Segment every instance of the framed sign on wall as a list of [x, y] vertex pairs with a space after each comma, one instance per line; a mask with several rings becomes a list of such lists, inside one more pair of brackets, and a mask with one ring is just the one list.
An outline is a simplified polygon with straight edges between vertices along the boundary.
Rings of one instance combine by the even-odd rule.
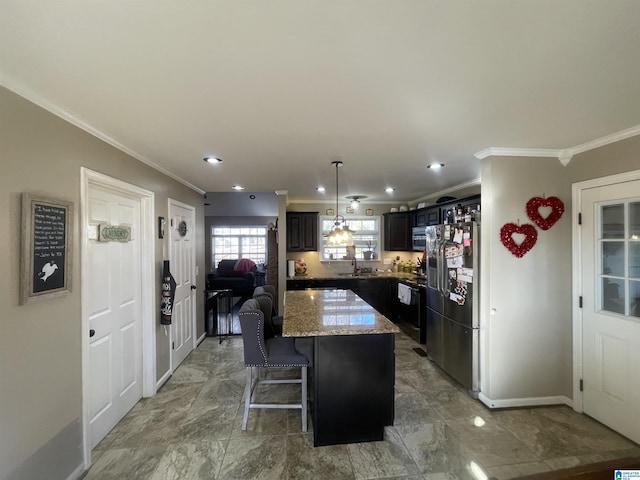
[[24, 304], [68, 294], [71, 289], [72, 228], [73, 224], [73, 204], [69, 202], [22, 193], [22, 240], [21, 263], [20, 303]]

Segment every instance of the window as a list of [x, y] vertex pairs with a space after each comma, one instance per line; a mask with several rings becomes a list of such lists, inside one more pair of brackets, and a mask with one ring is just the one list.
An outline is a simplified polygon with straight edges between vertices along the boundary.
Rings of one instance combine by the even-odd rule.
[[[355, 232], [353, 236], [356, 259], [361, 260], [378, 259], [380, 251], [380, 235], [379, 230], [380, 220], [380, 216], [351, 216], [346, 219], [349, 228]], [[326, 237], [334, 225], [334, 216], [320, 216], [320, 260], [322, 261], [341, 260], [347, 256], [347, 246], [342, 246], [334, 247], [326, 245]]]
[[267, 254], [267, 227], [261, 226], [245, 226], [231, 227], [217, 226], [212, 228], [212, 268], [216, 268], [220, 260], [227, 259], [238, 259], [245, 258], [253, 260], [256, 264], [265, 263]]
[[600, 230], [598, 239], [600, 259], [600, 309], [628, 316], [640, 317], [640, 202], [624, 202], [620, 203], [601, 205], [599, 218]]

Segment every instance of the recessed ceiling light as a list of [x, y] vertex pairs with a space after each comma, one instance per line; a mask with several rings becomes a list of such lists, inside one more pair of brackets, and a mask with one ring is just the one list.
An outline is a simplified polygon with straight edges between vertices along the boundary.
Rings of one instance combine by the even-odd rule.
[[203, 158], [203, 160], [207, 163], [211, 163], [213, 164], [220, 163], [223, 161], [220, 158], [211, 156], [208, 156]]
[[394, 192], [395, 189], [392, 187], [387, 187], [385, 190], [386, 193], [390, 193]]
[[321, 193], [325, 193], [325, 187], [321, 186], [318, 186], [316, 189], [317, 191]]
[[429, 165], [428, 164], [427, 168], [434, 169], [439, 169], [444, 167], [444, 164], [442, 163], [433, 163]]
[[240, 185], [235, 185], [231, 187], [235, 190], [241, 191], [239, 190], [244, 190], [245, 187], [244, 187]]

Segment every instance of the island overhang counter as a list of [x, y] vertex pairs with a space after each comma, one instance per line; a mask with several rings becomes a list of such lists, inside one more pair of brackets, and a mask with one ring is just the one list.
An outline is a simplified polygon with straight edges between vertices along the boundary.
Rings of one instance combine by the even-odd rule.
[[283, 336], [312, 338], [313, 346], [310, 386], [314, 439], [315, 446], [383, 440], [384, 427], [393, 424], [394, 416], [395, 346], [395, 334], [399, 332], [399, 328], [350, 290], [329, 289], [324, 290], [285, 291], [283, 322]]

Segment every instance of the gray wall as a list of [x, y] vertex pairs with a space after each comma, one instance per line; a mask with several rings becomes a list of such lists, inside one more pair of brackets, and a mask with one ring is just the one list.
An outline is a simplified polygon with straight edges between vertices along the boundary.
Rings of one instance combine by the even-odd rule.
[[[155, 216], [168, 217], [168, 197], [194, 206], [196, 210], [197, 263], [200, 270], [198, 285], [204, 285], [204, 221], [202, 196], [190, 189], [5, 89], [0, 88], [0, 301], [3, 306], [0, 327], [0, 478], [51, 478], [39, 468], [48, 467], [45, 458], [56, 458], [59, 479], [68, 475], [81, 464], [81, 423], [82, 413], [80, 259], [79, 225], [80, 211], [80, 168], [86, 167], [155, 192]], [[73, 202], [75, 206], [72, 266], [72, 292], [66, 296], [23, 306], [19, 305], [21, 198], [23, 191]], [[158, 318], [157, 341], [157, 378], [168, 372], [170, 355], [169, 344]], [[162, 242], [155, 240], [156, 277], [146, 280], [155, 283], [158, 297], [162, 260]], [[198, 308], [198, 336], [204, 332], [203, 312]], [[198, 289], [197, 306], [202, 304], [202, 289]], [[75, 447], [69, 450], [69, 441]]]
[[[577, 213], [572, 211], [571, 187], [573, 183], [594, 178], [638, 170], [640, 166], [640, 136], [576, 155], [565, 168], [556, 158], [490, 157], [482, 161], [482, 299], [481, 308], [483, 347], [482, 391], [489, 399], [524, 401], [531, 398], [572, 398], [573, 381], [572, 362], [572, 306], [576, 303], [572, 296], [572, 218]], [[546, 231], [538, 229], [538, 241], [532, 250], [522, 258], [516, 258], [501, 243], [499, 237], [500, 228], [507, 222], [533, 223], [526, 216], [525, 204], [531, 197], [544, 195], [558, 197], [565, 203], [565, 213], [555, 226]]]

